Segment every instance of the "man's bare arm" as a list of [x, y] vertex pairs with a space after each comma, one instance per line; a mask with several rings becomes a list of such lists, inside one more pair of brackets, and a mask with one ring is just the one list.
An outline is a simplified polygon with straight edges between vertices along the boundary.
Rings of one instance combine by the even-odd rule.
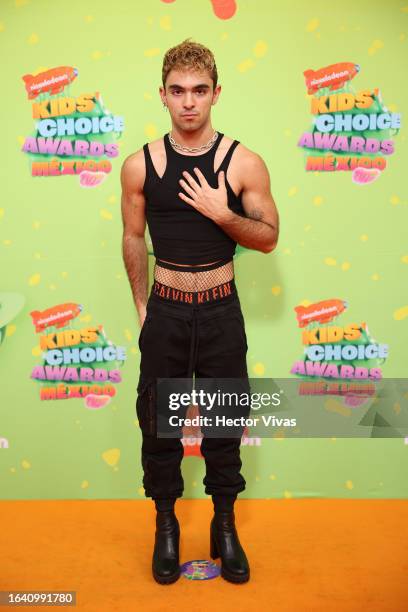
[[228, 208], [220, 219], [215, 219], [216, 223], [232, 238], [242, 246], [268, 253], [276, 248], [279, 234], [279, 216], [270, 189], [270, 178], [266, 165], [260, 156], [251, 152], [243, 165], [243, 184], [242, 203], [246, 216], [237, 215]]
[[122, 253], [133, 297], [139, 316], [140, 325], [143, 325], [146, 314], [146, 307], [148, 296], [148, 254], [144, 236], [146, 223], [145, 214], [145, 198], [142, 190], [145, 177], [145, 167], [143, 149], [125, 159], [121, 172], [121, 182], [122, 188], [121, 205], [123, 225]]

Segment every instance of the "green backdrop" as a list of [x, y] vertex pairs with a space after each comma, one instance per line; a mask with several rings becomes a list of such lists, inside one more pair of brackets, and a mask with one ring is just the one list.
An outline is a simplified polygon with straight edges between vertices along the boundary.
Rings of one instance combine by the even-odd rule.
[[[303, 151], [296, 146], [300, 135], [310, 127], [311, 115], [302, 71], [345, 61], [359, 63], [361, 70], [354, 83], [356, 89], [380, 87], [386, 105], [395, 112], [405, 113], [408, 91], [404, 78], [407, 55], [408, 7], [402, 2], [345, 1], [334, 5], [323, 2], [238, 0], [236, 13], [229, 19], [218, 18], [209, 0], [176, 0], [172, 3], [93, 0], [67, 3], [44, 0], [2, 0], [0, 7], [0, 41], [2, 57], [2, 148], [0, 222], [1, 292], [18, 294], [26, 300], [13, 319], [3, 326], [4, 337], [0, 347], [1, 374], [0, 407], [0, 494], [3, 499], [61, 498], [145, 498], [141, 485], [140, 436], [135, 407], [139, 362], [138, 323], [121, 255], [120, 166], [126, 156], [170, 129], [158, 95], [163, 53], [189, 36], [209, 47], [215, 53], [222, 93], [213, 111], [213, 126], [262, 155], [269, 169], [273, 196], [280, 212], [281, 234], [277, 250], [268, 255], [248, 250], [235, 258], [236, 277], [248, 335], [248, 366], [251, 377], [286, 377], [303, 350], [293, 308], [303, 301], [313, 302], [337, 297], [349, 303], [343, 322], [366, 320], [376, 340], [389, 344], [389, 357], [383, 368], [384, 377], [406, 377], [408, 247], [406, 237], [408, 206], [405, 177], [408, 157], [403, 124], [384, 174], [370, 185], [354, 185], [350, 172], [306, 173]], [[243, 471], [248, 487], [241, 497], [407, 497], [408, 446], [403, 439], [328, 439], [262, 439], [259, 445], [242, 446]], [[74, 176], [32, 178], [28, 157], [20, 151], [25, 138], [33, 132], [31, 108], [21, 77], [61, 65], [77, 67], [79, 73], [70, 94], [100, 91], [107, 109], [124, 117], [125, 130], [119, 142], [119, 156], [112, 159], [112, 171], [98, 188], [82, 189]], [[29, 312], [68, 302], [82, 304], [81, 326], [103, 325], [109, 339], [128, 353], [114, 399], [101, 410], [88, 410], [81, 399], [40, 401], [38, 383], [30, 379], [31, 368], [41, 363], [37, 337]], [[197, 456], [184, 458], [185, 497], [203, 497], [203, 460]]]

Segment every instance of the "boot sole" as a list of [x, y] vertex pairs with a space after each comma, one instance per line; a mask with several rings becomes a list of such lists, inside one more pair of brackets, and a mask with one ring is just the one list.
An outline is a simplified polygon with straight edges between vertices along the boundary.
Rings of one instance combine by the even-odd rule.
[[247, 574], [242, 576], [238, 576], [234, 574], [229, 574], [225, 569], [221, 568], [221, 575], [226, 581], [237, 584], [248, 582], [251, 574]]
[[153, 571], [153, 576], [157, 583], [164, 585], [170, 584], [173, 583], [179, 579], [180, 575], [180, 570], [178, 570], [175, 574], [168, 576], [161, 576], [156, 574], [154, 570]]

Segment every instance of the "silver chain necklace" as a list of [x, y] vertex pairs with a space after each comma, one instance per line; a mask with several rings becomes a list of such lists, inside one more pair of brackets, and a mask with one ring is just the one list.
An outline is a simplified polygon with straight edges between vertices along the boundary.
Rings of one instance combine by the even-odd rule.
[[212, 146], [216, 140], [218, 136], [218, 132], [214, 130], [214, 134], [208, 143], [199, 147], [188, 147], [180, 144], [176, 142], [169, 132], [169, 139], [171, 144], [174, 148], [179, 150], [188, 152], [193, 153], [199, 152]]

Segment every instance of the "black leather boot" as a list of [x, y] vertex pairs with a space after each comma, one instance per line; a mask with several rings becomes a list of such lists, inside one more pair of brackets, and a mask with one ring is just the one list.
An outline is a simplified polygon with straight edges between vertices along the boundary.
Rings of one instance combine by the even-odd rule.
[[178, 521], [173, 510], [168, 510], [164, 511], [158, 511], [156, 517], [156, 524], [155, 543], [152, 562], [152, 567], [153, 575], [156, 581], [161, 584], [169, 584], [174, 582], [180, 577], [179, 552], [179, 545], [180, 531]]
[[250, 575], [250, 570], [247, 558], [239, 540], [235, 525], [235, 519], [234, 510], [225, 512], [216, 512], [211, 522], [210, 533], [210, 554], [212, 559], [221, 558], [221, 575], [228, 581], [235, 583], [239, 583], [248, 582]]

